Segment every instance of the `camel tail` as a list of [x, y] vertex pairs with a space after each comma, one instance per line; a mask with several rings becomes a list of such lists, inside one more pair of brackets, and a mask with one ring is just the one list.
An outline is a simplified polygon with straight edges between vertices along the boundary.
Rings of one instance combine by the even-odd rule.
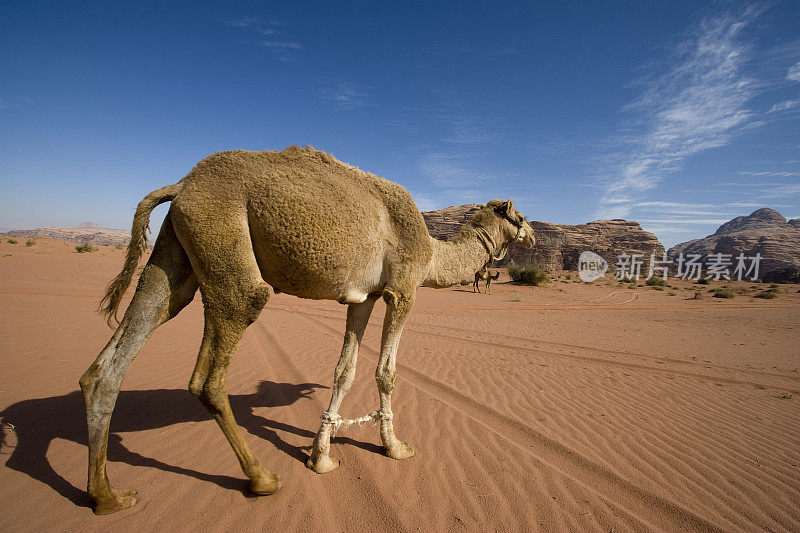
[[130, 284], [139, 261], [147, 247], [147, 238], [146, 233], [149, 229], [149, 218], [154, 208], [162, 203], [173, 200], [183, 187], [181, 182], [167, 186], [150, 193], [142, 199], [138, 205], [133, 219], [130, 242], [127, 248], [125, 260], [122, 270], [107, 286], [106, 292], [99, 305], [98, 312], [106, 317], [108, 325], [113, 328], [112, 319], [118, 324], [117, 311], [123, 296]]

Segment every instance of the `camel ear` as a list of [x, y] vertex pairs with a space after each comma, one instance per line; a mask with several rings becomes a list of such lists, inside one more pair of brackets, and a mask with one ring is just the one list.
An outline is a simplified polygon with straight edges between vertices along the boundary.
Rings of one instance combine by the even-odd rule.
[[513, 207], [513, 203], [511, 199], [508, 199], [505, 206], [505, 211], [508, 216], [510, 216], [513, 212], [514, 211]]

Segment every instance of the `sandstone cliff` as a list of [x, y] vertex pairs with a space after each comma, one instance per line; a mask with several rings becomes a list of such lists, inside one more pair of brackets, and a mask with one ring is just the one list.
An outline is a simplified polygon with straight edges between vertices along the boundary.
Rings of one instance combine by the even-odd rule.
[[771, 282], [780, 281], [800, 282], [800, 219], [787, 220], [777, 211], [767, 208], [761, 208], [746, 216], [737, 217], [720, 226], [714, 234], [701, 239], [697, 239], [679, 244], [671, 248], [668, 253], [673, 258], [682, 253], [700, 254], [704, 257], [710, 254], [722, 253], [736, 255], [743, 253], [750, 258], [759, 252], [762, 257], [759, 268], [759, 275], [762, 280]]
[[81, 243], [89, 243], [97, 245], [127, 245], [130, 240], [130, 233], [125, 230], [104, 228], [92, 222], [87, 222], [71, 228], [50, 227], [24, 230], [13, 230], [0, 235], [29, 239], [45, 238], [63, 241]]
[[[536, 245], [532, 250], [519, 245], [511, 245], [507, 258], [499, 263], [504, 265], [510, 258], [519, 263], [530, 260], [544, 267], [554, 270], [576, 270], [578, 257], [581, 252], [588, 250], [598, 253], [608, 262], [612, 271], [619, 255], [624, 254], [639, 254], [649, 260], [651, 253], [661, 258], [665, 250], [655, 235], [644, 231], [637, 222], [621, 220], [601, 220], [579, 225], [558, 225], [546, 222], [528, 221], [535, 232]], [[422, 213], [431, 235], [442, 240], [448, 240], [456, 234], [461, 226], [481, 207], [477, 203]]]

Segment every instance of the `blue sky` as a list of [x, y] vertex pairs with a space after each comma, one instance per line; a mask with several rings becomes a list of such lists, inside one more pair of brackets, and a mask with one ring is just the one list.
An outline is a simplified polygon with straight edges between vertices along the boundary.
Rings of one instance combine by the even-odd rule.
[[[612, 2], [363, 2], [49, 2], [5, 0], [0, 11], [0, 228], [71, 226], [90, 219], [108, 227], [128, 228], [135, 205], [147, 192], [180, 179], [204, 156], [223, 149], [281, 149], [290, 144], [313, 145], [347, 162], [405, 185], [423, 210], [508, 197], [531, 219], [573, 224], [603, 218], [636, 219], [668, 245], [707, 235], [728, 219], [768, 205], [790, 218], [800, 217], [800, 3], [789, 1], [758, 3], [636, 0]], [[162, 205], [153, 220], [157, 227], [166, 209]]]

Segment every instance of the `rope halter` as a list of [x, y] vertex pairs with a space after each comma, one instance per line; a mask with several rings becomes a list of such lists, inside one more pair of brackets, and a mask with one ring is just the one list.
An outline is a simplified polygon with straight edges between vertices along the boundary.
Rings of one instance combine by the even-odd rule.
[[508, 247], [513, 243], [519, 241], [523, 228], [524, 221], [513, 220], [507, 213], [502, 213], [502, 217], [510, 222], [517, 227], [517, 232], [514, 238], [509, 242], [500, 245], [499, 250], [495, 252], [497, 246], [494, 241], [484, 227], [478, 226], [475, 227], [478, 239], [484, 247], [489, 256], [489, 260], [487, 260], [487, 265], [493, 261], [498, 261], [504, 258], [507, 253]]

